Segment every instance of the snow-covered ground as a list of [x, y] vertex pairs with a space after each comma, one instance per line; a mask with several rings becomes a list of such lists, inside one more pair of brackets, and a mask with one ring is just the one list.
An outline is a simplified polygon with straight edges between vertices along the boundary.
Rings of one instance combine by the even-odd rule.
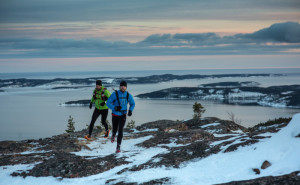
[[[87, 177], [69, 179], [65, 179], [50, 177], [26, 177], [25, 179], [21, 177], [12, 177], [10, 174], [19, 170], [30, 170], [35, 164], [24, 165], [4, 166], [0, 167], [0, 185], [16, 184], [29, 185], [38, 184], [53, 185], [57, 184], [74, 185], [78, 184], [80, 185], [85, 184], [94, 185], [104, 184], [109, 179], [116, 179], [110, 182], [112, 184], [124, 181], [128, 183], [132, 182], [141, 183], [156, 179], [167, 178], [171, 178], [170, 183], [175, 184], [212, 184], [251, 179], [267, 176], [278, 176], [291, 173], [300, 169], [300, 113], [295, 115], [289, 124], [278, 132], [270, 135], [271, 137], [260, 141], [260, 142], [249, 146], [239, 147], [236, 151], [224, 153], [222, 152], [203, 158], [187, 162], [181, 165], [180, 168], [169, 168], [165, 167], [153, 168], [145, 168], [139, 171], [126, 171], [122, 173], [117, 173], [124, 169], [132, 167], [136, 165], [142, 164], [150, 160], [160, 160], [152, 158], [158, 154], [169, 152], [166, 148], [160, 147], [150, 148], [146, 149], [135, 145], [151, 138], [151, 136], [148, 136], [136, 139], [128, 139], [123, 141], [122, 152], [115, 155], [116, 160], [127, 155], [129, 164], [119, 166], [105, 172]], [[108, 142], [107, 140], [100, 138], [87, 145], [93, 150], [83, 150], [74, 154], [82, 156], [88, 156], [93, 157], [109, 155], [114, 152], [116, 144]], [[262, 163], [267, 159], [272, 165], [265, 170], [260, 169]], [[252, 168], [257, 168], [261, 170], [261, 174], [257, 175], [253, 172]], [[212, 143], [214, 146], [216, 143]]]

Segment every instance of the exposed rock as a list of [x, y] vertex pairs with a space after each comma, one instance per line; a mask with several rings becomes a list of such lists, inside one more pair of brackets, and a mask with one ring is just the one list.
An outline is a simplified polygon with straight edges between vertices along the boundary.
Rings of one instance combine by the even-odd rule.
[[179, 124], [175, 125], [177, 126], [169, 127], [164, 129], [165, 132], [171, 132], [175, 130], [178, 131], [185, 131], [189, 129], [187, 125], [183, 123]]
[[260, 170], [258, 168], [253, 168], [252, 170], [256, 173], [254, 174], [258, 174], [256, 175], [260, 174]]
[[265, 169], [271, 166], [272, 165], [269, 161], [265, 160], [267, 161], [264, 161], [261, 167], [261, 169]]
[[152, 138], [142, 143], [138, 144], [138, 146], [141, 146], [147, 148], [153, 147], [162, 144], [169, 144], [173, 142], [174, 142], [177, 144], [186, 144], [194, 142], [196, 140], [207, 140], [212, 139], [215, 137], [210, 133], [206, 132], [200, 129], [196, 129], [198, 130], [189, 130], [182, 132], [170, 132], [172, 133], [164, 132], [157, 132], [157, 134]]
[[247, 140], [244, 142], [232, 145], [231, 145], [223, 152], [227, 153], [225, 152], [230, 152], [235, 151], [238, 147], [243, 146], [244, 146], [257, 143], [258, 141], [259, 143], [259, 140], [249, 139], [251, 140]]
[[17, 142], [15, 141], [0, 141], [0, 152], [1, 154], [5, 154], [18, 153], [26, 151], [30, 148], [34, 146], [33, 145], [26, 141]]
[[169, 120], [160, 120], [156, 121], [142, 124], [142, 125], [135, 128], [140, 131], [148, 129], [156, 129], [163, 130], [169, 127], [173, 127], [177, 126], [182, 123], [181, 122]]
[[260, 131], [267, 132], [272, 132], [272, 133], [276, 132], [281, 128], [286, 126], [291, 120], [291, 118], [275, 118], [274, 120], [270, 120], [266, 122], [257, 124], [257, 125], [253, 126], [255, 127], [248, 128], [249, 133], [250, 132], [262, 132]]
[[160, 184], [164, 184], [168, 183], [171, 179], [169, 178], [162, 178], [160, 179], [152, 180], [148, 182], [143, 183], [140, 185], [147, 185]]
[[127, 164], [124, 158], [120, 158], [116, 161], [114, 154], [105, 157], [92, 159], [88, 159], [84, 157], [77, 156], [73, 154], [65, 153], [52, 153], [52, 157], [42, 163], [36, 165], [33, 169], [27, 172], [23, 172], [19, 173], [15, 172], [11, 176], [24, 176], [22, 177], [31, 176], [39, 177], [43, 176], [64, 177], [71, 178], [89, 176], [94, 174], [98, 174], [111, 169], [115, 167], [123, 164]]
[[78, 149], [81, 150], [83, 148], [88, 149], [86, 150], [92, 151], [92, 149], [85, 144], [87, 143], [76, 141], [76, 144], [79, 145], [80, 148]]
[[159, 184], [165, 184], [167, 183], [172, 179], [168, 178], [163, 178], [159, 179], [151, 180], [151, 181], [139, 184], [140, 183], [129, 183], [122, 181], [123, 182], [113, 183], [113, 182], [117, 180], [118, 179], [114, 179], [106, 181], [106, 184], [112, 184], [112, 183], [115, 185], [139, 185], [137, 184], [142, 185], [151, 185], [156, 184], [154, 185]]
[[[244, 132], [248, 130], [246, 128], [231, 121], [225, 120], [221, 120], [217, 118], [211, 117], [210, 118], [204, 119], [198, 120], [200, 119], [192, 119], [185, 122], [184, 122], [190, 129], [200, 128], [207, 131], [219, 134], [225, 134], [232, 133], [235, 131], [239, 131], [239, 130]], [[220, 123], [218, 124], [214, 124], [212, 123]], [[209, 124], [213, 124], [210, 126], [209, 125]], [[205, 126], [206, 127], [201, 127], [201, 126]]]
[[218, 185], [242, 185], [240, 184], [247, 185], [296, 185], [300, 184], [300, 176], [298, 175], [300, 172], [300, 171], [297, 171], [290, 174], [281, 176], [270, 176], [258, 178], [250, 180], [240, 181], [236, 181], [220, 184]]
[[0, 166], [12, 165], [19, 164], [29, 164], [37, 162], [41, 162], [45, 160], [51, 156], [51, 154], [49, 153], [34, 153], [30, 154], [22, 154], [4, 155], [0, 156]]

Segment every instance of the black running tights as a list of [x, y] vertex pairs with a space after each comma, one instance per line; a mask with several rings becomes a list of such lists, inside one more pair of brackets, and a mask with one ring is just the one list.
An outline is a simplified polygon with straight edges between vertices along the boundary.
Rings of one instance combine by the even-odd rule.
[[120, 145], [121, 145], [122, 140], [123, 136], [123, 130], [126, 120], [126, 115], [122, 115], [124, 116], [112, 116], [113, 130], [113, 137], [115, 137], [118, 130], [117, 144]]
[[106, 122], [107, 117], [108, 113], [108, 109], [100, 110], [96, 108], [95, 109], [93, 113], [91, 122], [89, 128], [89, 135], [91, 136], [93, 130], [94, 124], [98, 117], [101, 115], [101, 122], [104, 127], [105, 127], [106, 131], [108, 130], [108, 126]]

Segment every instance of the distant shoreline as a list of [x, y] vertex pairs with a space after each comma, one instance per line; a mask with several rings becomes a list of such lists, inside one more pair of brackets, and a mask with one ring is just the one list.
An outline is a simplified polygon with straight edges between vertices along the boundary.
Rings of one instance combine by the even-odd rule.
[[155, 83], [166, 82], [174, 80], [200, 79], [213, 78], [218, 78], [233, 77], [231, 78], [240, 77], [257, 77], [280, 76], [284, 76], [284, 74], [271, 74], [265, 73], [267, 74], [228, 74], [206, 75], [191, 74], [183, 75], [177, 75], [169, 74], [155, 75], [140, 77], [125, 77], [121, 78], [119, 77], [115, 78], [102, 76], [104, 77], [77, 78], [65, 78], [43, 79], [28, 79], [24, 78], [12, 79], [8, 79], [0, 80], [0, 88], [7, 87], [27, 87], [48, 86], [52, 85], [69, 86], [67, 87], [74, 86], [85, 86], [93, 84], [98, 79], [102, 79], [104, 86], [109, 86], [113, 84], [117, 84], [124, 79], [131, 84], [151, 84]]

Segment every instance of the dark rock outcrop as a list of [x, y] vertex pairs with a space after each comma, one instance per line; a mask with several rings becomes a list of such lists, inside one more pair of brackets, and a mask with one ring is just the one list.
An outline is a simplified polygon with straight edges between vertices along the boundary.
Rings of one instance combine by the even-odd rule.
[[265, 169], [271, 166], [272, 165], [269, 161], [265, 160], [267, 161], [264, 161], [261, 167], [261, 169]]
[[254, 168], [252, 169], [255, 173], [255, 174], [259, 175], [260, 174], [260, 170], [258, 168]]
[[298, 175], [300, 172], [300, 171], [296, 171], [287, 175], [277, 176], [271, 176], [263, 177], [255, 179], [242, 181], [235, 181], [227, 183], [217, 184], [220, 185], [259, 185], [296, 185], [300, 184], [300, 176]]

